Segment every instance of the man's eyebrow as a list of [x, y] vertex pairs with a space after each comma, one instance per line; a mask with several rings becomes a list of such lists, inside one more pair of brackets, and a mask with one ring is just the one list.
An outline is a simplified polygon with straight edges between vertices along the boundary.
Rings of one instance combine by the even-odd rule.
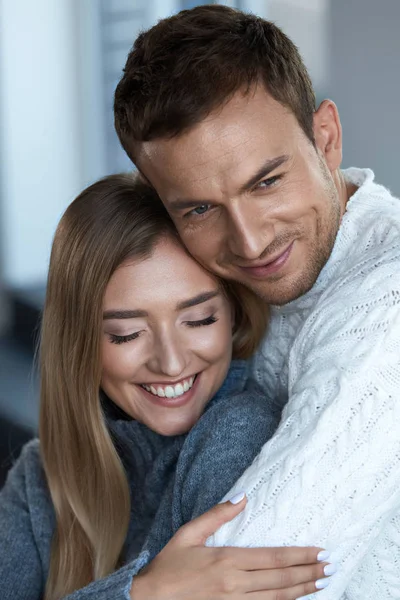
[[184, 199], [178, 198], [173, 200], [168, 203], [168, 208], [175, 210], [179, 210], [190, 209], [198, 207], [204, 204], [208, 204], [211, 202], [207, 200], [202, 200]]
[[220, 290], [215, 290], [208, 292], [204, 292], [194, 297], [184, 301], [180, 302], [177, 306], [177, 310], [181, 310], [195, 306], [205, 302], [211, 299], [220, 295]]
[[149, 314], [145, 311], [141, 310], [108, 310], [103, 313], [103, 320], [118, 319], [130, 319], [140, 317], [145, 317]]
[[289, 160], [289, 155], [282, 155], [275, 158], [267, 160], [253, 176], [241, 187], [240, 192], [242, 193], [246, 191], [252, 187], [258, 182], [262, 179], [266, 177], [273, 171], [284, 163]]
[[[271, 172], [289, 160], [289, 155], [282, 155], [275, 158], [267, 160], [253, 176], [244, 184], [240, 187], [240, 194], [248, 190], [263, 178], [267, 177]], [[210, 204], [210, 200], [201, 200], [178, 198], [168, 203], [170, 209], [177, 210], [192, 209], [206, 204]]]

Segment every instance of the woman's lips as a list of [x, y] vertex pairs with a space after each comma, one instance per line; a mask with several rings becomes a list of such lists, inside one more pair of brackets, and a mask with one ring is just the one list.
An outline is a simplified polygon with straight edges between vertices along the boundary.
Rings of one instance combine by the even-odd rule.
[[151, 401], [154, 405], [161, 406], [171, 408], [177, 408], [185, 405], [191, 401], [196, 390], [198, 385], [199, 379], [202, 377], [200, 372], [196, 377], [192, 386], [189, 390], [181, 395], [174, 398], [171, 398], [156, 396], [150, 392], [149, 392], [140, 386], [141, 391], [144, 393], [145, 397]]
[[267, 262], [263, 265], [252, 267], [240, 267], [242, 271], [254, 278], [264, 278], [269, 275], [274, 274], [280, 270], [284, 266], [288, 259], [290, 255], [294, 242], [292, 242], [288, 248], [280, 254], [277, 258], [272, 261]]

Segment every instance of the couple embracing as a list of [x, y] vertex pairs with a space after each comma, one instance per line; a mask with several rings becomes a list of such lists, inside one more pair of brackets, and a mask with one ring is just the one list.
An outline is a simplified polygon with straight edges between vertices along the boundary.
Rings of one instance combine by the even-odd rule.
[[114, 175], [90, 186], [69, 206], [58, 227], [52, 249], [40, 347], [41, 389], [40, 439], [27, 445], [0, 495], [0, 598], [71, 600], [105, 599], [290, 600], [305, 596], [331, 600], [385, 600], [400, 597], [398, 567], [400, 560], [400, 435], [396, 427], [400, 412], [400, 204], [367, 168], [341, 170], [342, 134], [337, 107], [328, 99], [317, 108], [311, 81], [294, 44], [271, 22], [221, 6], [206, 6], [179, 13], [141, 34], [135, 42], [115, 95], [115, 124], [120, 140], [140, 175]]

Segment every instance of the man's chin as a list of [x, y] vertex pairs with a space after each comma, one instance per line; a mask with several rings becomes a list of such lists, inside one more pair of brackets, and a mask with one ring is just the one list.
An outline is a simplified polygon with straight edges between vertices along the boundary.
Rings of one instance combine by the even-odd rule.
[[298, 284], [282, 281], [278, 281], [275, 283], [263, 281], [255, 282], [242, 279], [239, 282], [238, 278], [237, 281], [252, 291], [269, 305], [283, 306], [293, 301], [306, 294], [313, 286], [315, 282], [313, 281], [297, 283]]
[[239, 283], [252, 291], [269, 305], [283, 306], [297, 299], [308, 292], [313, 286], [317, 277], [309, 276], [307, 279], [304, 274], [298, 274], [294, 281], [288, 274], [279, 273], [274, 276], [269, 276], [268, 280], [258, 279], [247, 277], [244, 273], [237, 269], [220, 267], [220, 265], [209, 265], [204, 267], [206, 268], [217, 276], [224, 280]]

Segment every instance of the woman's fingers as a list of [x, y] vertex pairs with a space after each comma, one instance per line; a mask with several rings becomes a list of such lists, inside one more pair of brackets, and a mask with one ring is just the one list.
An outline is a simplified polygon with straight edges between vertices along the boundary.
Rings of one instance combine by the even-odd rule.
[[229, 555], [239, 569], [248, 571], [270, 569], [283, 569], [287, 567], [303, 565], [319, 564], [319, 557], [325, 560], [329, 559], [329, 554], [320, 548], [314, 547], [281, 547], [275, 548], [271, 547], [261, 548], [247, 548], [225, 547], [220, 550]]
[[[315, 582], [308, 582], [290, 588], [264, 591], [251, 592], [245, 595], [248, 600], [296, 600], [304, 596], [320, 591], [321, 588], [316, 587]], [[329, 583], [329, 578], [323, 581]]]
[[[249, 571], [243, 574], [243, 581], [244, 591], [248, 593], [253, 592], [267, 590], [290, 589], [301, 584], [310, 584], [315, 586], [315, 582], [326, 578], [324, 569], [327, 563], [303, 566], [290, 567], [281, 569], [271, 569], [256, 571]], [[333, 569], [327, 572], [333, 573]]]

